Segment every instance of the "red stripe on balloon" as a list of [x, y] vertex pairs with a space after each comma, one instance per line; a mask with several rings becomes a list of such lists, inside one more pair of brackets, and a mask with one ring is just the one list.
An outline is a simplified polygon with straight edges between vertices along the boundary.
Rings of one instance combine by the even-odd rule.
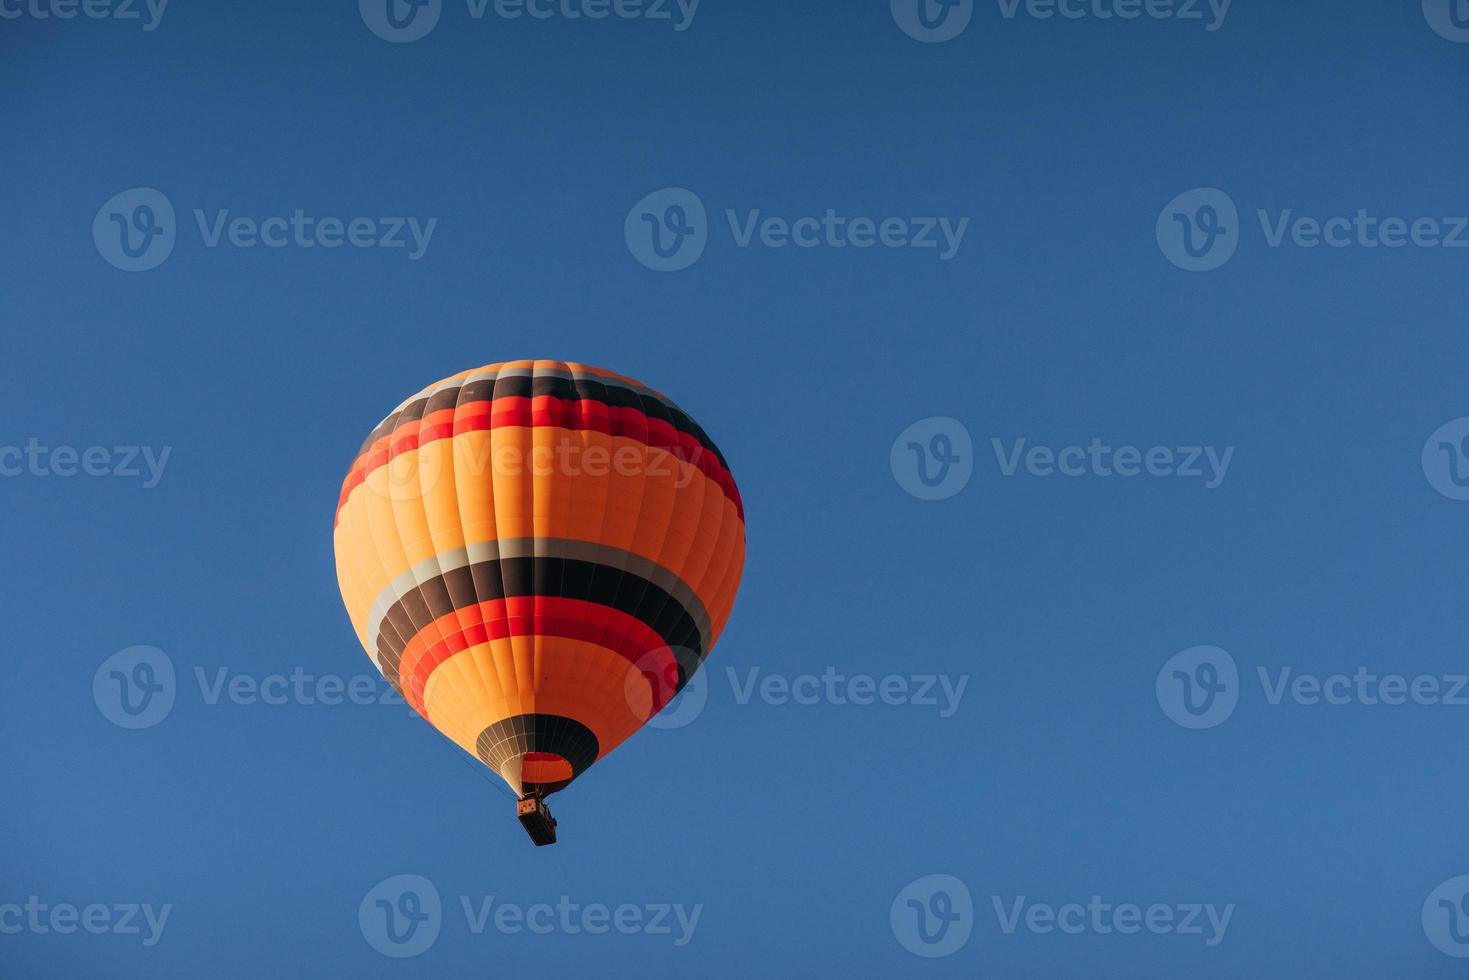
[[[405, 648], [396, 670], [404, 698], [418, 711], [424, 714], [424, 692], [428, 679], [440, 664], [469, 647], [511, 637], [552, 636], [594, 643], [616, 653], [641, 670], [658, 678], [677, 677], [677, 660], [665, 641], [644, 623], [616, 609], [583, 600], [542, 596], [519, 596], [470, 605], [449, 613], [421, 629]], [[654, 714], [671, 698], [677, 684], [652, 683]]]
[[533, 398], [509, 396], [434, 412], [424, 418], [405, 422], [361, 455], [350, 470], [338, 500], [337, 517], [352, 493], [372, 473], [400, 455], [417, 449], [428, 443], [472, 431], [483, 431], [503, 427], [526, 427], [549, 426], [575, 431], [593, 431], [616, 437], [628, 438], [667, 452], [699, 469], [703, 474], [716, 483], [735, 506], [740, 519], [744, 519], [742, 500], [731, 474], [713, 453], [706, 450], [694, 437], [635, 408], [612, 406], [587, 399], [570, 401], [547, 395]]

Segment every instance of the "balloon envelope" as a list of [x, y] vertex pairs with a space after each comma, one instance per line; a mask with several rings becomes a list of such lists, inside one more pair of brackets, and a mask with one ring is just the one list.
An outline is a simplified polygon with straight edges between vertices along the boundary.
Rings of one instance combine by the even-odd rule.
[[526, 360], [486, 366], [437, 382], [407, 400], [369, 434], [346, 478], [337, 507], [334, 540], [340, 590], [359, 640], [389, 682], [427, 721], [506, 780], [519, 796], [559, 791], [641, 727], [688, 683], [712, 649], [728, 618], [742, 573], [745, 545], [743, 506], [727, 463], [705, 432], [667, 397], [631, 379], [577, 363]]

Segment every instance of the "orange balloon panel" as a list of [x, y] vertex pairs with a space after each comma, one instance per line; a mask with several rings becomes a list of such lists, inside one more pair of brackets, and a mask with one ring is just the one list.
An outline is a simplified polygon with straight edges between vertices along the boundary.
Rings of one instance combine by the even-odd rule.
[[465, 372], [431, 386], [405, 402], [369, 435], [345, 480], [336, 515], [335, 544], [339, 584], [353, 625], [369, 655], [397, 691], [436, 728], [502, 776], [518, 794], [544, 795], [562, 789], [641, 726], [687, 684], [716, 643], [732, 608], [744, 561], [744, 516], [740, 496], [723, 455], [698, 425], [661, 393], [609, 371], [558, 361], [515, 361]]

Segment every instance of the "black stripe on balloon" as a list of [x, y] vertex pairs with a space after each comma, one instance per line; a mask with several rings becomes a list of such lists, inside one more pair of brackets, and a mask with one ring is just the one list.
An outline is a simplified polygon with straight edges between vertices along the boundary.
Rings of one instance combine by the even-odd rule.
[[514, 374], [481, 378], [465, 385], [446, 388], [426, 398], [417, 399], [391, 415], [370, 434], [359, 451], [359, 456], [368, 452], [378, 440], [392, 433], [400, 424], [414, 421], [439, 410], [507, 397], [534, 397], [549, 395], [567, 401], [589, 400], [603, 403], [611, 407], [637, 409], [652, 419], [660, 419], [693, 438], [728, 470], [728, 462], [705, 432], [692, 418], [670, 403], [611, 382], [589, 376], [581, 378], [536, 377]]
[[[476, 755], [488, 766], [498, 773], [505, 763], [519, 756], [534, 752], [555, 754], [565, 759], [571, 768], [573, 780], [595, 762], [600, 750], [599, 741], [588, 727], [571, 718], [548, 714], [523, 714], [504, 719], [485, 728], [476, 739]], [[565, 780], [550, 784], [524, 783], [522, 788], [529, 792], [549, 792], [561, 788], [571, 780]]]
[[643, 622], [671, 648], [679, 666], [678, 690], [682, 689], [698, 668], [703, 656], [703, 641], [696, 622], [682, 602], [656, 584], [640, 576], [606, 564], [560, 557], [517, 557], [492, 560], [450, 570], [423, 583], [404, 595], [387, 612], [375, 643], [382, 672], [395, 687], [400, 684], [399, 667], [402, 651], [421, 628], [459, 609], [505, 598], [537, 596], [577, 599], [610, 607]]

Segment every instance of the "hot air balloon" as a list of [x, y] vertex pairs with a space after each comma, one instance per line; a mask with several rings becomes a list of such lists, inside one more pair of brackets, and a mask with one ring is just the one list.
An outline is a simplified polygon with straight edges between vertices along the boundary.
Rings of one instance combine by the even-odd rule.
[[743, 569], [745, 542], [742, 502], [724, 456], [697, 423], [664, 395], [629, 378], [577, 363], [528, 359], [486, 366], [441, 380], [406, 400], [368, 435], [345, 480], [336, 511], [334, 540], [339, 586], [358, 640], [390, 684], [425, 720], [504, 780], [517, 796], [517, 816], [537, 845], [555, 842], [557, 826], [545, 802], [633, 734], [688, 684], [715, 645], [729, 617]]

